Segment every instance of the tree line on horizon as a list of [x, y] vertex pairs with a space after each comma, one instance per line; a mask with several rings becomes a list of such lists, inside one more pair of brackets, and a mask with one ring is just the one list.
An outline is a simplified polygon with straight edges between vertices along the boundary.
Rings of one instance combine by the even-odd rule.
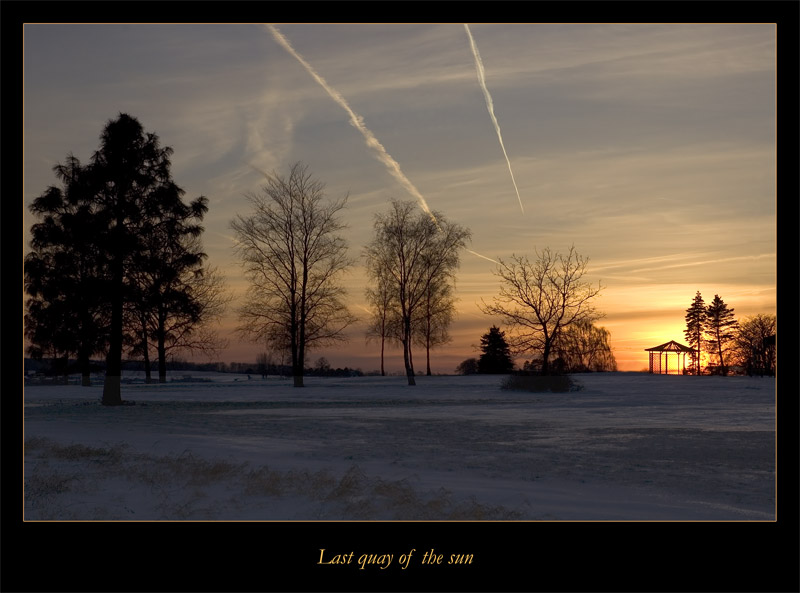
[[[150, 381], [151, 356], [156, 357], [159, 382], [165, 382], [168, 359], [185, 350], [214, 354], [226, 346], [213, 329], [229, 301], [222, 275], [207, 263], [201, 239], [208, 200], [204, 195], [184, 203], [184, 192], [171, 177], [171, 148], [161, 146], [157, 135], [147, 132], [136, 118], [122, 112], [103, 127], [99, 147], [86, 165], [71, 154], [53, 169], [61, 185], [48, 187], [28, 208], [39, 219], [31, 228], [31, 250], [24, 260], [24, 287], [28, 296], [24, 321], [29, 355], [38, 360], [48, 357], [63, 364], [76, 357], [84, 385], [88, 385], [93, 355], [106, 355], [102, 404], [120, 406], [123, 354], [143, 362]], [[322, 184], [299, 162], [291, 165], [287, 175], [272, 172], [259, 192], [247, 194], [252, 211], [234, 216], [230, 223], [249, 288], [238, 310], [240, 337], [266, 346], [290, 364], [295, 387], [302, 387], [309, 350], [346, 341], [345, 329], [357, 320], [348, 308], [340, 276], [356, 263], [349, 256], [341, 214], [348, 199], [329, 200]], [[387, 212], [375, 214], [373, 239], [362, 250], [369, 284], [364, 293], [371, 310], [366, 340], [380, 345], [382, 375], [385, 346], [401, 347], [408, 384], [415, 385], [414, 347], [425, 348], [426, 374], [431, 375], [430, 351], [450, 341], [448, 329], [455, 316], [456, 273], [471, 232], [438, 212], [420, 210], [415, 203], [392, 200]], [[544, 375], [592, 365], [583, 349], [589, 342], [607, 344], [607, 331], [592, 324], [602, 316], [590, 303], [602, 288], [583, 281], [587, 261], [573, 247], [564, 255], [546, 248], [533, 259], [515, 255], [507, 262], [500, 259], [495, 273], [501, 282], [500, 295], [480, 308], [485, 314], [502, 318], [515, 334], [509, 339], [516, 354], [534, 354], [538, 371]]]

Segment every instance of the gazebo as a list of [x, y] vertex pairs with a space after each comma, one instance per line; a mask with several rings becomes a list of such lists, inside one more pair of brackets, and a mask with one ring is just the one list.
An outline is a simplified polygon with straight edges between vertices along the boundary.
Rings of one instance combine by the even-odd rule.
[[[686, 363], [685, 358], [687, 353], [693, 353], [697, 351], [692, 348], [678, 343], [674, 341], [670, 341], [664, 344], [650, 348], [645, 349], [649, 354], [649, 373], [654, 374], [670, 374], [671, 369], [673, 374], [682, 374], [686, 368]], [[672, 369], [669, 364], [669, 355], [674, 352], [676, 354], [675, 363]], [[662, 353], [663, 355], [663, 365], [662, 362]]]

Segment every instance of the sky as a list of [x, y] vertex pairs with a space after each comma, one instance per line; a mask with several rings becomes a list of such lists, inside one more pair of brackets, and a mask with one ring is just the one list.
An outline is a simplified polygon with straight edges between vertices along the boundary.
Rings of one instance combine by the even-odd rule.
[[[301, 160], [333, 199], [349, 196], [343, 218], [354, 267], [343, 278], [352, 312], [361, 319], [348, 330], [348, 345], [311, 352], [309, 363], [324, 355], [332, 365], [372, 371], [381, 366], [375, 346], [365, 344], [364, 247], [372, 237], [374, 216], [387, 211], [391, 199], [415, 201], [472, 230], [470, 249], [462, 253], [457, 282], [457, 316], [450, 329], [453, 341], [432, 353], [433, 372], [450, 373], [462, 359], [479, 356], [480, 336], [503, 321], [483, 314], [479, 306], [500, 293], [495, 261], [545, 249], [563, 253], [573, 247], [589, 260], [585, 280], [605, 286], [595, 305], [606, 315], [596, 324], [606, 328], [620, 370], [638, 371], [647, 367], [647, 348], [672, 340], [685, 343], [685, 312], [699, 290], [708, 304], [717, 293], [741, 319], [759, 313], [776, 314], [776, 28], [774, 24], [432, 24], [27, 24], [24, 28], [24, 205], [57, 181], [51, 168], [71, 154], [88, 163], [105, 123], [124, 111], [173, 149], [172, 175], [189, 200], [204, 194], [209, 199], [203, 242], [209, 263], [224, 273], [232, 302], [218, 329], [230, 344], [215, 360], [253, 362], [264, 346], [241, 341], [233, 330], [246, 281], [233, 249], [232, 218], [252, 211], [246, 195], [260, 190], [266, 172], [284, 173]], [[402, 371], [402, 350], [388, 351], [387, 371]], [[33, 218], [24, 210], [24, 252]], [[415, 350], [416, 368], [424, 370], [424, 351]]]

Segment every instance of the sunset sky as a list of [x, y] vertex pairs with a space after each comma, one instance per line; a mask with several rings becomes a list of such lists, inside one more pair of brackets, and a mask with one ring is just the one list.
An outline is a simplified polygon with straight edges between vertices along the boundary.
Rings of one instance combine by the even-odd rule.
[[[304, 161], [332, 199], [350, 195], [344, 215], [351, 254], [358, 262], [345, 279], [352, 311], [363, 321], [351, 328], [347, 347], [310, 352], [309, 363], [324, 355], [333, 366], [379, 369], [378, 353], [364, 341], [364, 278], [362, 250], [373, 234], [373, 215], [386, 211], [391, 198], [424, 203], [472, 231], [471, 253], [464, 251], [457, 285], [458, 315], [451, 328], [452, 343], [434, 352], [433, 372], [450, 373], [461, 360], [478, 355], [479, 337], [499, 321], [480, 313], [481, 298], [489, 302], [500, 290], [491, 259], [533, 254], [546, 247], [563, 253], [573, 246], [590, 260], [586, 279], [606, 286], [597, 302], [621, 371], [647, 367], [647, 348], [672, 340], [684, 343], [685, 312], [699, 290], [708, 304], [717, 293], [741, 317], [776, 311], [776, 32], [775, 24], [449, 24], [107, 25], [26, 24], [24, 31], [24, 197], [26, 206], [56, 180], [51, 168], [71, 153], [87, 163], [107, 121], [125, 111], [174, 149], [172, 176], [190, 199], [203, 194], [210, 200], [203, 239], [210, 265], [220, 268], [234, 297], [242, 295], [246, 284], [233, 250], [231, 218], [251, 211], [244, 194], [260, 189], [264, 171], [284, 173], [293, 162]], [[218, 360], [252, 362], [264, 346], [240, 341], [230, 330], [236, 324], [235, 299], [220, 329], [231, 343]], [[402, 370], [402, 352], [395, 348], [387, 360], [387, 371]], [[417, 348], [414, 362], [424, 371], [424, 352]], [[26, 233], [34, 221], [26, 209], [23, 223]]]

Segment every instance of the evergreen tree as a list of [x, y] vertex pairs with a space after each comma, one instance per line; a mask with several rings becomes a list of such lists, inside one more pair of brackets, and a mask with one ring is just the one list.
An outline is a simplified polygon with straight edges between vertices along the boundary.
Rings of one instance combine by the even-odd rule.
[[30, 298], [26, 301], [25, 334], [29, 342], [28, 353], [37, 360], [48, 354], [66, 375], [69, 370], [66, 364], [70, 356], [76, 356], [83, 386], [90, 385], [90, 357], [103, 351], [107, 337], [107, 315], [101, 299], [105, 263], [103, 255], [93, 242], [95, 235], [102, 230], [97, 227], [90, 193], [87, 188], [87, 170], [74, 156], [69, 156], [65, 164], [57, 164], [53, 170], [62, 183], [61, 187], [51, 186], [29, 206], [30, 211], [41, 219], [31, 227], [31, 252], [26, 255], [24, 262], [24, 287]]
[[720, 372], [726, 376], [728, 371], [724, 357], [736, 335], [735, 331], [738, 324], [734, 317], [734, 310], [728, 307], [719, 296], [715, 295], [714, 299], [706, 309], [706, 317], [707, 323], [705, 332], [708, 337], [709, 350], [718, 356]]
[[497, 374], [508, 373], [513, 370], [513, 361], [510, 354], [509, 346], [505, 339], [505, 332], [501, 331], [498, 327], [492, 326], [489, 331], [481, 337], [481, 349], [482, 353], [478, 361], [478, 372], [484, 374]]
[[[149, 340], [152, 339], [156, 346], [159, 382], [166, 383], [166, 352], [172, 347], [191, 347], [197, 329], [205, 319], [209, 303], [208, 294], [197, 290], [198, 284], [209, 271], [202, 267], [207, 254], [202, 252], [199, 238], [204, 228], [198, 223], [207, 211], [207, 199], [201, 196], [189, 204], [178, 203], [167, 212], [158, 212], [144, 222], [141, 237], [141, 247], [132, 259], [134, 263], [126, 279], [136, 297], [132, 304], [136, 318], [140, 320], [142, 340], [140, 348], [147, 362]], [[163, 189], [180, 195], [184, 192], [172, 184]], [[219, 295], [215, 294], [214, 299], [219, 300]]]
[[[151, 316], [159, 314], [154, 335], [159, 347], [159, 368], [162, 382], [165, 376], [164, 343], [174, 341], [176, 333], [166, 321], [177, 315], [195, 322], [208, 307], [198, 301], [194, 287], [204, 253], [199, 251], [199, 235], [203, 229], [196, 223], [207, 210], [207, 199], [200, 197], [188, 206], [181, 201], [183, 190], [171, 181], [169, 171], [170, 148], [159, 148], [157, 136], [145, 133], [136, 119], [121, 113], [118, 119], [108, 123], [101, 137], [101, 147], [84, 167], [74, 155], [53, 168], [63, 187], [51, 187], [31, 204], [30, 211], [43, 219], [32, 227], [32, 251], [25, 259], [25, 289], [31, 297], [27, 304], [26, 333], [31, 345], [28, 352], [37, 357], [45, 350], [63, 359], [75, 354], [85, 385], [89, 384], [89, 358], [109, 346], [103, 404], [120, 404], [119, 380], [123, 340], [133, 341], [149, 371], [148, 336]], [[182, 324], [182, 336], [186, 335], [186, 323]]]
[[[100, 136], [100, 146], [84, 171], [82, 188], [92, 212], [92, 223], [96, 231], [91, 237], [91, 245], [105, 258], [103, 282], [98, 294], [111, 321], [107, 324], [108, 345], [102, 402], [105, 406], [123, 404], [120, 391], [126, 308], [142, 294], [133, 290], [133, 278], [143, 265], [152, 265], [153, 258], [142, 258], [141, 254], [147, 251], [146, 240], [163, 221], [186, 220], [187, 207], [182, 201], [183, 190], [171, 180], [171, 148], [161, 146], [157, 135], [145, 132], [140, 122], [132, 116], [123, 113], [107, 123]], [[203, 199], [189, 207], [193, 217], [204, 209]], [[162, 244], [163, 258], [174, 243], [171, 236]]]
[[691, 355], [693, 363], [694, 371], [695, 375], [700, 375], [700, 355], [702, 351], [703, 343], [703, 334], [706, 328], [706, 307], [700, 292], [698, 291], [691, 305], [686, 311], [685, 319], [687, 327], [684, 331], [689, 346], [697, 351]]

